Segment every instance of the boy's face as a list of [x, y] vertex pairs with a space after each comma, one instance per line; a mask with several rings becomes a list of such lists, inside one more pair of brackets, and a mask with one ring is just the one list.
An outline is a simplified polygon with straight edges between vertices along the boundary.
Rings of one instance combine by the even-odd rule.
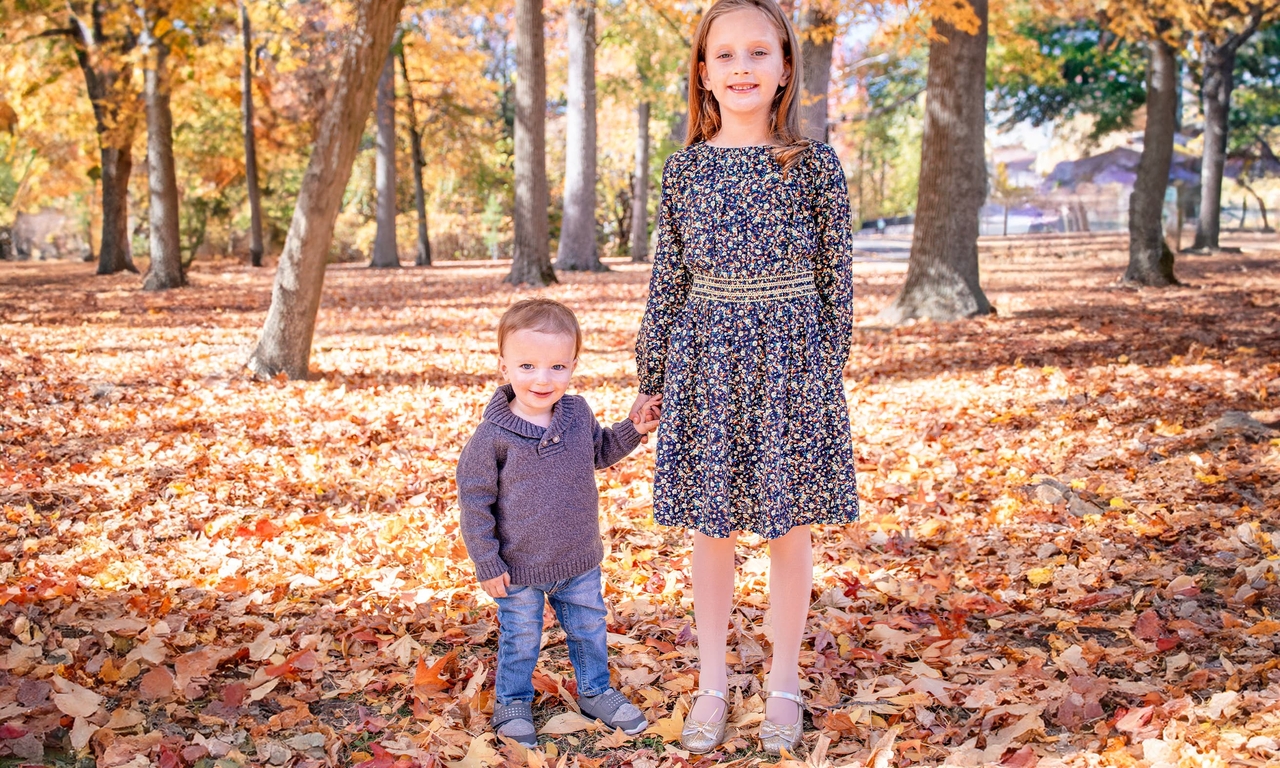
[[522, 328], [506, 336], [499, 360], [501, 374], [512, 384], [515, 394], [512, 410], [527, 420], [545, 415], [565, 393], [577, 361], [574, 355], [575, 341], [572, 336]]

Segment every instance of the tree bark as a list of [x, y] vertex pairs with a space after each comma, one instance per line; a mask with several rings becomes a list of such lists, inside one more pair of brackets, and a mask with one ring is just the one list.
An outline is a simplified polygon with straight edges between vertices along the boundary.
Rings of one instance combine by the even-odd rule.
[[[145, 96], [146, 102], [150, 240], [150, 266], [143, 285], [144, 291], [165, 290], [180, 287], [185, 284], [182, 262], [179, 226], [179, 204], [172, 136], [173, 123], [170, 105], [170, 78], [168, 68], [169, 47], [163, 40], [152, 38], [150, 44], [154, 57], [145, 71]], [[147, 20], [154, 28], [158, 20]]]
[[377, 196], [376, 205], [376, 232], [370, 266], [376, 268], [400, 268], [396, 232], [396, 221], [397, 207], [396, 190], [395, 83], [393, 54], [389, 51], [377, 84], [376, 105], [376, 135], [375, 184]]
[[676, 92], [680, 96], [679, 107], [671, 113], [669, 120], [670, 129], [669, 140], [677, 146], [684, 146], [687, 136], [689, 126], [688, 122], [689, 117], [685, 98], [689, 90], [689, 84], [687, 75], [681, 77]]
[[308, 376], [310, 351], [323, 284], [325, 265], [336, 218], [373, 99], [374, 90], [388, 52], [404, 0], [362, 0], [357, 5], [340, 68], [322, 117], [294, 210], [292, 222], [279, 260], [271, 303], [257, 347], [247, 364], [258, 377], [271, 377], [281, 373], [296, 380]]
[[103, 8], [95, 3], [88, 21], [77, 14], [71, 15], [69, 33], [93, 109], [101, 161], [102, 205], [102, 230], [97, 273], [105, 275], [122, 271], [139, 272], [132, 261], [128, 223], [128, 183], [132, 168], [131, 152], [136, 123], [134, 102], [136, 97], [131, 81], [132, 67], [122, 64], [136, 45], [136, 40], [128, 30], [111, 39], [105, 33]]
[[422, 136], [416, 120], [416, 108], [403, 45], [399, 48], [399, 59], [406, 90], [406, 102], [409, 126], [415, 196], [415, 206], [417, 217], [417, 243], [415, 259], [415, 266], [431, 266], [432, 262], [425, 203], [426, 197], [423, 176], [425, 161], [422, 149]]
[[1143, 148], [1130, 201], [1129, 229], [1130, 233], [1130, 258], [1123, 280], [1127, 283], [1150, 286], [1167, 286], [1180, 284], [1174, 274], [1174, 255], [1163, 236], [1163, 207], [1172, 159], [1176, 107], [1174, 50], [1160, 37], [1149, 42], [1149, 58], [1147, 82], [1147, 114]]
[[1219, 247], [1221, 221], [1222, 185], [1226, 156], [1228, 121], [1236, 55], [1236, 50], [1229, 46], [1216, 46], [1204, 40], [1203, 81], [1203, 106], [1205, 118], [1201, 172], [1201, 201], [1193, 250], [1211, 250]]
[[933, 42], [930, 47], [926, 111], [923, 136], [921, 169], [914, 233], [906, 281], [900, 294], [882, 315], [895, 324], [913, 318], [951, 320], [990, 313], [992, 309], [980, 285], [977, 244], [980, 209], [986, 197], [985, 120], [986, 53], [988, 38], [988, 0], [973, 0], [973, 9], [980, 21], [980, 30], [972, 36], [940, 20], [936, 25], [943, 40]]
[[600, 262], [596, 237], [596, 153], [595, 0], [575, 0], [568, 10], [568, 76], [567, 80], [566, 169], [564, 192], [564, 210], [556, 263], [557, 269], [587, 271], [606, 271], [607, 267]]
[[[127, 145], [123, 147], [102, 146], [100, 150], [102, 174], [102, 231], [97, 274], [104, 275], [122, 271], [139, 272], [132, 260], [128, 223], [128, 188], [132, 167], [132, 155]], [[133, 134], [131, 129], [118, 139], [123, 144], [132, 143]], [[100, 128], [100, 138], [103, 132]]]
[[650, 139], [649, 132], [650, 102], [645, 101], [637, 105], [637, 126], [638, 130], [636, 146], [632, 204], [630, 250], [632, 263], [643, 263], [649, 261], [648, 248], [648, 220], [647, 216], [648, 196]]
[[256, 155], [256, 141], [254, 129], [254, 110], [252, 94], [253, 61], [252, 52], [252, 32], [246, 4], [243, 0], [240, 5], [243, 45], [242, 86], [242, 107], [247, 194], [250, 211], [250, 253], [252, 266], [261, 267], [265, 249], [264, 244], [261, 206]]
[[516, 120], [514, 141], [515, 163], [514, 258], [506, 282], [517, 285], [545, 286], [557, 282], [549, 257], [548, 187], [545, 154], [546, 89], [542, 0], [516, 0]]
[[828, 142], [828, 93], [831, 76], [835, 22], [821, 9], [811, 5], [806, 14], [804, 38], [801, 43], [803, 68], [801, 120], [803, 134], [808, 138], [824, 142]]

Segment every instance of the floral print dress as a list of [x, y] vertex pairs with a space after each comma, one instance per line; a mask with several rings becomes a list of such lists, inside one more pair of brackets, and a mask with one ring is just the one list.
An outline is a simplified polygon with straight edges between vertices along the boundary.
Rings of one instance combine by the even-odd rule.
[[739, 530], [777, 539], [796, 525], [853, 523], [859, 512], [849, 421], [842, 380], [852, 329], [851, 227], [847, 188], [840, 161], [830, 145], [814, 142], [785, 176], [768, 146], [717, 147], [700, 142], [672, 154], [664, 165], [657, 244], [649, 297], [636, 348], [641, 393], [663, 395], [654, 483], [654, 510], [657, 523], [690, 528], [719, 539]]

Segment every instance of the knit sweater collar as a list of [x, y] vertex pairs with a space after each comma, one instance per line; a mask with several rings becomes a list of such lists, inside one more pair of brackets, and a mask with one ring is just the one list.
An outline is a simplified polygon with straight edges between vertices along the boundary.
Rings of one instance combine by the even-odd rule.
[[549, 426], [545, 428], [532, 423], [514, 413], [509, 405], [515, 396], [513, 387], [509, 384], [504, 384], [498, 388], [483, 412], [484, 419], [514, 434], [533, 439], [541, 439], [545, 437], [550, 440], [562, 435], [574, 416], [574, 398], [564, 396], [552, 406], [552, 418]]

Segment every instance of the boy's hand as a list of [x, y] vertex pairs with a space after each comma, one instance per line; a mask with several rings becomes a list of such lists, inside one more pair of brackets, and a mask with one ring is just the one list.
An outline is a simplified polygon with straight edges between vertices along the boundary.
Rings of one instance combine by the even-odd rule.
[[510, 577], [509, 572], [504, 572], [501, 576], [480, 582], [485, 592], [492, 598], [505, 598], [507, 595], [506, 587], [510, 585]]
[[661, 415], [661, 403], [662, 395], [659, 394], [643, 403], [639, 410], [632, 418], [636, 431], [645, 436], [647, 441], [647, 434], [658, 427]]

